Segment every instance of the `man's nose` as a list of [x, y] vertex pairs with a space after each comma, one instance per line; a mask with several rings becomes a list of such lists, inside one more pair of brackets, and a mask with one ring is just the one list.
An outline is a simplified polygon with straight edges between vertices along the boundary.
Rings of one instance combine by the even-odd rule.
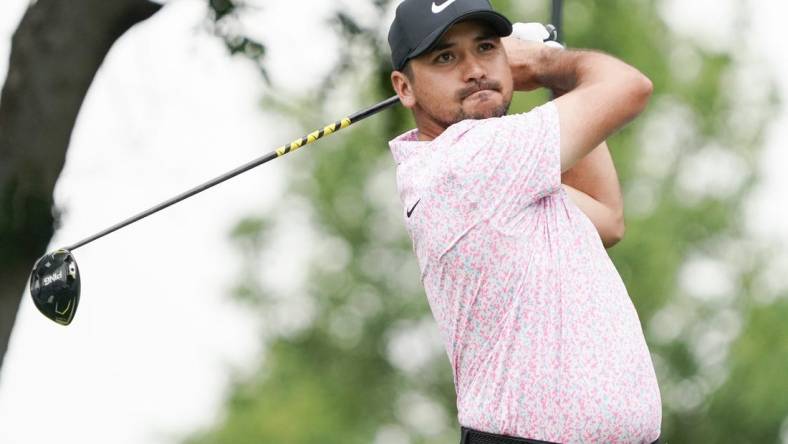
[[486, 77], [486, 71], [484, 67], [480, 61], [475, 56], [471, 55], [466, 57], [463, 66], [463, 75], [466, 82], [474, 81], [478, 81]]

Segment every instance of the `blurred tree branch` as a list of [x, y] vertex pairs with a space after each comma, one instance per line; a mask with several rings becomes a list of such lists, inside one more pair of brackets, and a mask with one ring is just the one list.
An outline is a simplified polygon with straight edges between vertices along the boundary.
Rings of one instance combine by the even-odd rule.
[[58, 0], [37, 0], [26, 12], [13, 36], [8, 75], [0, 99], [0, 224], [0, 352], [1, 366], [29, 272], [35, 259], [44, 253], [53, 233], [57, 217], [53, 210], [53, 189], [63, 167], [73, 127], [85, 95], [106, 55], [116, 40], [134, 25], [149, 18], [160, 9], [161, 5], [145, 0], [74, 0], [66, 2]]
[[242, 27], [239, 22], [239, 16], [246, 10], [255, 8], [240, 0], [208, 0], [209, 12], [209, 31], [222, 40], [232, 56], [240, 55], [255, 63], [261, 76], [266, 83], [270, 85], [270, 78], [263, 62], [266, 54], [266, 45], [242, 33]]

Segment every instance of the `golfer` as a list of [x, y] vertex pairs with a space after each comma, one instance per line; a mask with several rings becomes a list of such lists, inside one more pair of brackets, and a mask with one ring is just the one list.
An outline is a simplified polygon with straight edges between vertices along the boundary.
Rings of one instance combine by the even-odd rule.
[[[453, 371], [463, 443], [658, 443], [661, 425], [661, 399], [653, 365], [636, 311], [617, 271], [604, 247], [620, 239], [623, 223], [618, 215], [586, 194], [562, 185], [562, 174], [585, 161], [591, 153], [608, 152], [603, 141], [642, 112], [653, 92], [650, 80], [633, 67], [599, 52], [558, 49], [509, 37], [513, 24], [491, 8], [489, 0], [406, 0], [399, 5], [389, 35], [393, 63], [392, 84], [403, 104], [412, 111], [417, 127], [389, 142], [397, 167], [397, 185], [431, 311], [439, 327]], [[514, 91], [529, 91], [539, 88], [551, 89], [561, 96], [524, 114], [507, 115]]]

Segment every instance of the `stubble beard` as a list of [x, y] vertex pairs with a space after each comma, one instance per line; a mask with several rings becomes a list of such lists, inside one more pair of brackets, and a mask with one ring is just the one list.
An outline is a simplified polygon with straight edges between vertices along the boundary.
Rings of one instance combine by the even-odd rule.
[[[442, 117], [428, 112], [429, 117], [445, 128], [462, 121], [470, 119], [477, 120], [506, 116], [508, 112], [511, 104], [511, 98], [500, 105], [490, 110], [471, 113], [466, 113], [462, 106], [455, 113], [450, 120], [446, 120]], [[483, 79], [456, 92], [455, 99], [462, 103], [465, 99], [478, 92], [486, 90], [490, 91], [494, 91], [502, 94], [502, 86], [499, 81], [491, 79]]]

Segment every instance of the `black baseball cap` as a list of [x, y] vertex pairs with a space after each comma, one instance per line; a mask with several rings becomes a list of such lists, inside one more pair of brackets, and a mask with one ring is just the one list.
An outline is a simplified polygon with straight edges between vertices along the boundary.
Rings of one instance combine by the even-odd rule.
[[460, 21], [470, 19], [478, 19], [489, 23], [496, 32], [502, 37], [510, 35], [512, 31], [512, 24], [507, 18], [493, 9], [489, 0], [405, 0], [397, 7], [396, 15], [389, 32], [388, 39], [392, 55], [392, 63], [395, 70], [402, 70], [409, 60], [427, 52], [439, 41], [442, 36], [451, 26]]

